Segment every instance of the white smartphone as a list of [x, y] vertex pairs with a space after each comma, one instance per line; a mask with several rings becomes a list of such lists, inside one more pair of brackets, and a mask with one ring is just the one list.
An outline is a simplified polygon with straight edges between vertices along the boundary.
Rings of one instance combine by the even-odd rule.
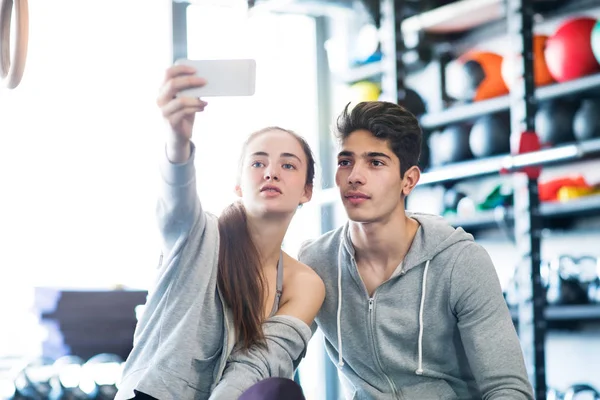
[[256, 62], [252, 59], [233, 59], [211, 60], [198, 60], [180, 59], [174, 63], [192, 66], [197, 70], [196, 75], [205, 79], [207, 83], [204, 87], [189, 89], [180, 92], [180, 95], [196, 97], [237, 96], [252, 96], [255, 92], [256, 68]]

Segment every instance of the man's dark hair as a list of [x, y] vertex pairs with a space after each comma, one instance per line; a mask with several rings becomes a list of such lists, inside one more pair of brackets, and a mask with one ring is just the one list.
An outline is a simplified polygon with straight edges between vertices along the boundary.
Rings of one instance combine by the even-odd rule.
[[337, 119], [335, 136], [340, 143], [357, 130], [366, 130], [373, 134], [376, 138], [388, 141], [390, 147], [400, 161], [400, 174], [402, 178], [407, 170], [418, 163], [421, 151], [422, 131], [417, 119], [413, 114], [403, 107], [394, 103], [382, 101], [370, 101], [358, 103], [351, 110], [349, 102]]

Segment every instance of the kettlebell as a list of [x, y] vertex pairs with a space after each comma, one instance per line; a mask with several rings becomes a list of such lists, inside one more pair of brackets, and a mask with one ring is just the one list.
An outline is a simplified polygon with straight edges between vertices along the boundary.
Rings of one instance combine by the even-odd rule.
[[579, 141], [589, 140], [593, 138], [600, 137], [600, 118], [597, 117], [600, 115], [600, 99], [584, 99], [580, 107], [575, 114], [573, 124], [573, 131], [575, 138]]
[[[563, 400], [577, 400], [579, 394], [584, 393], [589, 393], [593, 395], [593, 400], [600, 400], [600, 394], [595, 388], [590, 385], [586, 384], [575, 384], [568, 388], [565, 392], [563, 396]], [[590, 397], [586, 397], [587, 400]]]

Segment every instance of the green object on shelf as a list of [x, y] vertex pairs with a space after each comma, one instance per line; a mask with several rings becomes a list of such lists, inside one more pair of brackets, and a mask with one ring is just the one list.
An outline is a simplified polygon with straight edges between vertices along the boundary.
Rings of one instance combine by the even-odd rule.
[[488, 210], [493, 209], [499, 206], [511, 206], [513, 203], [513, 192], [511, 187], [505, 184], [497, 184], [493, 189], [485, 198], [481, 203], [477, 205], [477, 209], [482, 210]]

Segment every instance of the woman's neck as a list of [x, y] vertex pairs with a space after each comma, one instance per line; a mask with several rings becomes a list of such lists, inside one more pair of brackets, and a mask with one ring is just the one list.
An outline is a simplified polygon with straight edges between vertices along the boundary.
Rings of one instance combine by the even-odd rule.
[[293, 215], [282, 215], [275, 217], [266, 218], [247, 215], [248, 227], [248, 231], [259, 254], [261, 264], [264, 268], [268, 268], [272, 266], [276, 267], [279, 259], [282, 243]]

